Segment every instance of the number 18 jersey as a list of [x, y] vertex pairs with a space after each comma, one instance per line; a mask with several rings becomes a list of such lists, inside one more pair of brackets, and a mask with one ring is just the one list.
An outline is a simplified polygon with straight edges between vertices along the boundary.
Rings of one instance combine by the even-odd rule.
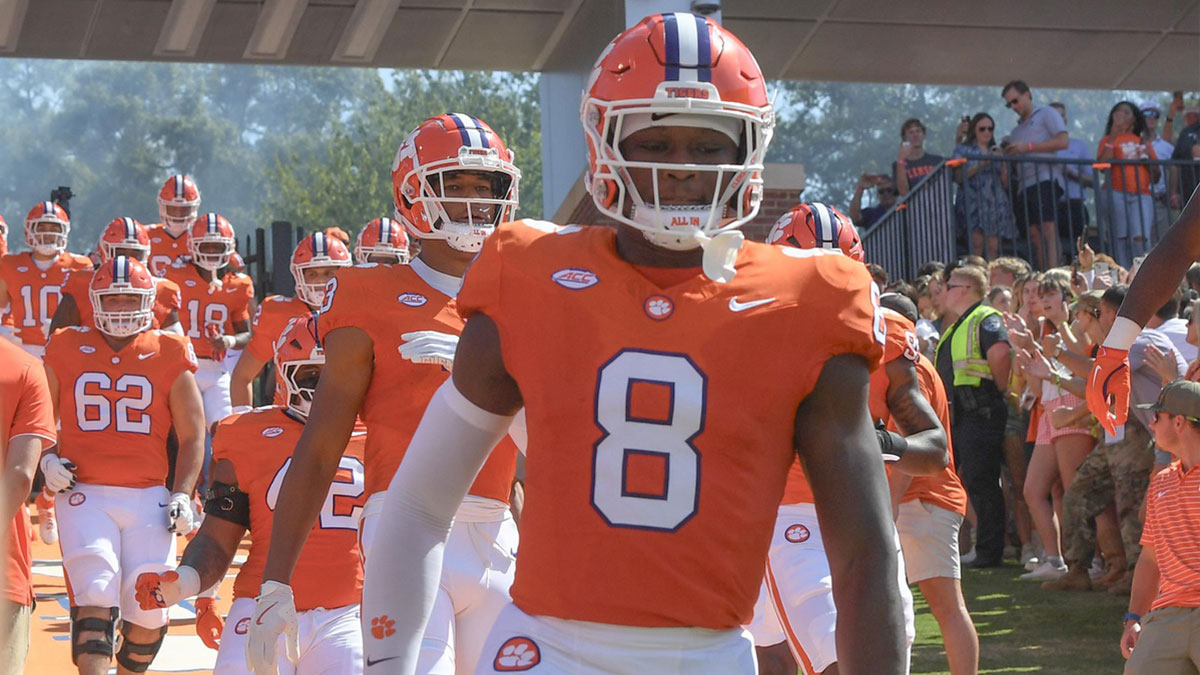
[[720, 285], [697, 272], [674, 285], [658, 286], [616, 255], [615, 230], [597, 227], [558, 227], [537, 221], [519, 221], [497, 229], [469, 270], [457, 302], [464, 316], [485, 313], [498, 327], [504, 362], [524, 397], [528, 427], [526, 502], [521, 524], [522, 543], [511, 597], [528, 614], [630, 626], [690, 626], [727, 630], [749, 622], [763, 574], [767, 550], [788, 469], [794, 457], [796, 409], [812, 390], [827, 359], [841, 353], [861, 354], [875, 368], [882, 353], [882, 324], [875, 312], [866, 267], [845, 257], [748, 243], [739, 252], [734, 280]]

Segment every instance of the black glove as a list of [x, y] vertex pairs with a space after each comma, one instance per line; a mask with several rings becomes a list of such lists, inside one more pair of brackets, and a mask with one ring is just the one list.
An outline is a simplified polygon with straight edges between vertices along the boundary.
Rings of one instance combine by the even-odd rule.
[[898, 461], [903, 455], [907, 449], [908, 442], [904, 436], [886, 429], [881, 419], [877, 422], [876, 429], [877, 438], [884, 461], [889, 463]]

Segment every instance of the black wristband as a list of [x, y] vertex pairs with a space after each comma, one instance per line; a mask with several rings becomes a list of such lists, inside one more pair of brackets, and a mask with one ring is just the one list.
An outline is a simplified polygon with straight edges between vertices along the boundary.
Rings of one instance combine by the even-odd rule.
[[876, 427], [877, 438], [881, 452], [886, 462], [894, 462], [899, 460], [903, 455], [907, 449], [907, 441], [905, 437], [889, 430], [881, 426]]

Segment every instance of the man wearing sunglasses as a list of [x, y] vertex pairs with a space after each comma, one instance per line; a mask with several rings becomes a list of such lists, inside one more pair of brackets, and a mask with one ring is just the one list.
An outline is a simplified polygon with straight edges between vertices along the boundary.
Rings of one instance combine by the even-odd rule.
[[[870, 227], [895, 204], [898, 192], [892, 180], [888, 176], [863, 173], [858, 180], [849, 210], [849, 215], [857, 228], [862, 229]], [[877, 204], [864, 209], [861, 205], [864, 191], [871, 187], [875, 187], [878, 200]]]
[[1026, 228], [1035, 263], [1043, 270], [1058, 266], [1060, 261], [1058, 235], [1055, 222], [1058, 201], [1063, 191], [1060, 165], [1041, 163], [1040, 159], [1053, 158], [1058, 151], [1068, 148], [1068, 135], [1062, 116], [1047, 106], [1034, 106], [1030, 89], [1024, 81], [1014, 80], [1002, 87], [1002, 96], [1008, 108], [1019, 116], [1018, 125], [1000, 142], [1005, 154], [1013, 157], [1020, 156], [1022, 161], [1016, 162], [1020, 188], [1014, 201], [1014, 210], [1018, 225]]

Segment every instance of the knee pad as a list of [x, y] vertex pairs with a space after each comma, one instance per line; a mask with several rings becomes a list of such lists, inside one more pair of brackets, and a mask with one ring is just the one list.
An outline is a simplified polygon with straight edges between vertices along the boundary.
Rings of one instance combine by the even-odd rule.
[[[154, 656], [158, 653], [167, 632], [167, 626], [163, 626], [159, 631], [158, 639], [152, 643], [145, 644], [141, 643], [132, 643], [127, 639], [123, 639], [121, 648], [116, 654], [116, 660], [122, 667], [132, 672], [144, 672], [150, 667]], [[133, 654], [150, 656], [150, 660], [142, 661], [129, 658]], [[123, 634], [128, 628], [129, 622], [123, 622], [122, 629]]]
[[[108, 619], [93, 617], [87, 617], [79, 618], [78, 607], [70, 607], [72, 660], [75, 664], [81, 654], [99, 654], [111, 659], [113, 655], [115, 635], [115, 626], [119, 611], [117, 607], [109, 608], [110, 614]], [[101, 632], [104, 637], [100, 639], [91, 639], [81, 642], [78, 638], [79, 634], [89, 631]]]

